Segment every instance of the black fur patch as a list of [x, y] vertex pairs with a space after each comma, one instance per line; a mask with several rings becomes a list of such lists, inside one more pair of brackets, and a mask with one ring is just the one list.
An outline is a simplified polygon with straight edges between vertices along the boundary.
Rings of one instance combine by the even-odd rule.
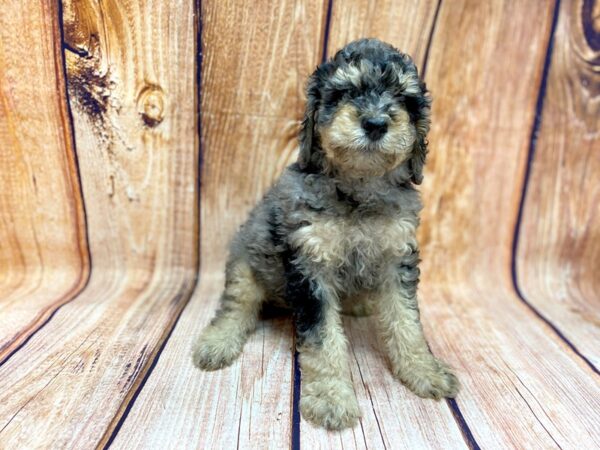
[[423, 109], [429, 106], [424, 96], [403, 96], [402, 100], [399, 102], [405, 105], [406, 111], [407, 111], [412, 122], [415, 123], [423, 117]]
[[293, 310], [293, 315], [296, 327], [296, 331], [300, 345], [309, 338], [313, 342], [319, 343], [320, 341], [318, 330], [323, 321], [323, 301], [316, 293], [314, 283], [305, 277], [295, 263], [295, 252], [288, 248], [282, 256], [285, 271], [286, 283], [286, 298]]
[[350, 207], [355, 208], [356, 208], [361, 204], [351, 195], [347, 194], [340, 189], [340, 188], [336, 186], [336, 194], [337, 198], [339, 201], [347, 203]]
[[[282, 229], [283, 210], [273, 206], [269, 211], [267, 221], [270, 240], [280, 257], [284, 267], [285, 285], [285, 300], [292, 310], [299, 344], [301, 344], [310, 336], [312, 341], [318, 342], [318, 333], [313, 331], [322, 321], [322, 302], [317, 296], [311, 282], [302, 273], [295, 262], [297, 255], [289, 246], [286, 241], [286, 234]], [[302, 171], [296, 164], [295, 170]]]
[[282, 246], [284, 242], [284, 239], [279, 228], [280, 227], [279, 218], [282, 213], [275, 208], [271, 208], [269, 211], [269, 215], [267, 219], [267, 223], [269, 227], [269, 235], [271, 242], [276, 249]]
[[299, 163], [297, 162], [288, 166], [288, 170], [299, 173], [305, 175], [312, 174], [316, 174], [320, 173], [320, 171], [318, 167], [313, 164], [309, 164], [309, 165], [305, 167], [301, 167]]

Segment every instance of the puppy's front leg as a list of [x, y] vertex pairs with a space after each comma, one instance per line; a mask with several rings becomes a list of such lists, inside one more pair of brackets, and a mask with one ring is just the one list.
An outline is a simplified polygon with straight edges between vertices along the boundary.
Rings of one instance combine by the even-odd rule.
[[377, 311], [379, 331], [391, 362], [393, 373], [410, 389], [419, 396], [439, 399], [443, 397], [454, 397], [458, 391], [459, 385], [457, 378], [444, 363], [434, 357], [430, 351], [423, 333], [417, 301], [417, 287], [419, 279], [418, 256], [418, 250], [414, 250], [411, 254], [407, 255], [398, 266], [391, 267], [380, 292], [380, 298], [375, 302]]
[[302, 389], [300, 403], [300, 410], [305, 419], [317, 425], [330, 429], [341, 429], [355, 425], [360, 414], [350, 375], [346, 339], [343, 330], [337, 297], [323, 280], [309, 280], [298, 271], [287, 271], [288, 298], [293, 305], [297, 336], [297, 343], [302, 379]]

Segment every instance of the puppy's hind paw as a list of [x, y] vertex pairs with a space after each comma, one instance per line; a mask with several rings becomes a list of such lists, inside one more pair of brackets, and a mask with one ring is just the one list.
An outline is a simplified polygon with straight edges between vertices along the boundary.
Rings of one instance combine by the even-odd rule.
[[434, 358], [431, 361], [404, 371], [398, 376], [408, 388], [417, 395], [423, 398], [432, 398], [438, 400], [442, 398], [453, 398], [457, 395], [460, 385], [457, 377], [452, 373], [451, 369], [442, 362]]
[[230, 365], [238, 358], [243, 348], [244, 340], [235, 335], [229, 336], [221, 330], [213, 328], [209, 326], [194, 345], [192, 357], [194, 364], [201, 369], [209, 371], [221, 369]]
[[353, 388], [335, 379], [315, 381], [303, 385], [300, 403], [300, 410], [304, 419], [316, 425], [332, 430], [339, 430], [356, 425], [360, 416], [360, 411]]

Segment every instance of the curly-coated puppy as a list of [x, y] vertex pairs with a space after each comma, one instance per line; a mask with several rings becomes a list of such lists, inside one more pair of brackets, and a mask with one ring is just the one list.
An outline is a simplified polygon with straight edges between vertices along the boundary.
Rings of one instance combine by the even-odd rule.
[[430, 122], [430, 97], [410, 57], [377, 39], [362, 39], [349, 44], [328, 61], [319, 65], [308, 81], [306, 111], [300, 135], [299, 161], [289, 167], [252, 212], [233, 240], [227, 265], [225, 287], [219, 311], [196, 343], [193, 357], [196, 365], [208, 371], [230, 365], [240, 354], [249, 334], [254, 330], [263, 302], [273, 302], [291, 307], [295, 321], [302, 378], [301, 412], [308, 421], [335, 430], [352, 426], [360, 415], [350, 376], [346, 338], [343, 331], [340, 312], [358, 315], [376, 314], [378, 329], [394, 375], [419, 397], [453, 397], [458, 389], [458, 381], [446, 365], [431, 354], [422, 330], [417, 301], [419, 251], [415, 233], [419, 222], [420, 196], [414, 185], [420, 184], [427, 150], [426, 136]]

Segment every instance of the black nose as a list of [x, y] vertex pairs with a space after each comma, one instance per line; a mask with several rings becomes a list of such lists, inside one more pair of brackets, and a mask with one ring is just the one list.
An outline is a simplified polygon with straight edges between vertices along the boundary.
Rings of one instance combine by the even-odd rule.
[[383, 118], [366, 118], [362, 120], [361, 124], [366, 134], [371, 140], [375, 141], [380, 139], [387, 131], [387, 121]]

